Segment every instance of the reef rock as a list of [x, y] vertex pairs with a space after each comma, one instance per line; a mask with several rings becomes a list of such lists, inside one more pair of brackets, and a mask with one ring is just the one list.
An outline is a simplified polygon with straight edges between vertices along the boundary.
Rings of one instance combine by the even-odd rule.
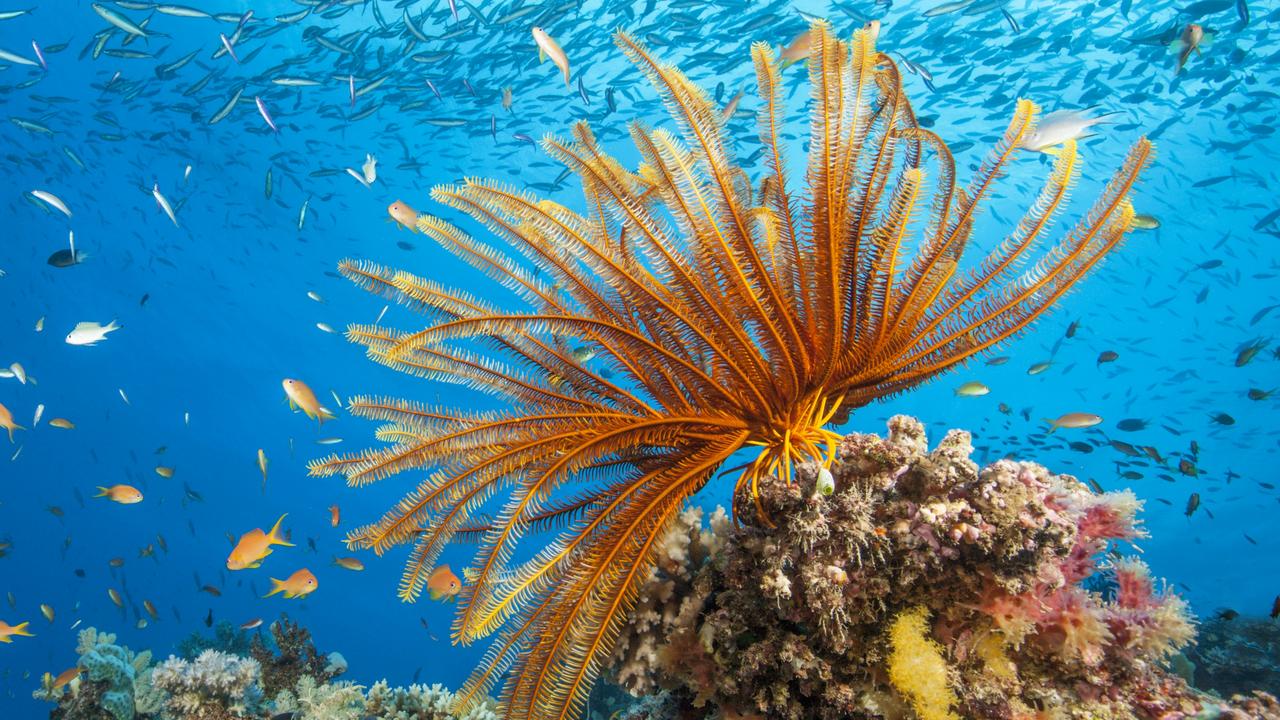
[[761, 489], [766, 518], [735, 528], [719, 513], [706, 530], [697, 511], [686, 512], [663, 540], [657, 569], [640, 589], [636, 609], [622, 629], [611, 666], [616, 680], [636, 694], [662, 693], [661, 712], [648, 717], [809, 719], [898, 718], [919, 720], [1054, 718], [1146, 719], [1188, 717], [1207, 710], [1203, 697], [1163, 665], [1166, 659], [1191, 641], [1195, 632], [1184, 601], [1155, 582], [1142, 561], [1121, 552], [1144, 535], [1135, 516], [1142, 504], [1129, 492], [1095, 494], [1081, 481], [1028, 462], [1001, 460], [981, 470], [971, 459], [970, 435], [952, 430], [930, 451], [920, 422], [900, 415], [890, 420], [888, 437], [858, 434], [844, 438], [829, 475], [816, 466], [802, 467], [794, 484], [775, 483]]

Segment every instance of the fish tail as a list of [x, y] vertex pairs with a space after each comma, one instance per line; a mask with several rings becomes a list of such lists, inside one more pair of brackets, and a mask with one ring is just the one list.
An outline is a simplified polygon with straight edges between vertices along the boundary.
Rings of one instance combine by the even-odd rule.
[[273, 526], [268, 534], [269, 545], [279, 545], [289, 547], [295, 546], [294, 544], [286, 541], [279, 535], [280, 527], [282, 522], [289, 513], [283, 513]]
[[1048, 433], [1051, 434], [1058, 428], [1056, 421], [1048, 418], [1041, 419], [1049, 425]]
[[269, 593], [263, 596], [265, 598], [284, 592], [285, 588], [285, 582], [274, 578], [269, 578], [272, 588]]
[[93, 497], [107, 497], [109, 494], [109, 489], [105, 487], [101, 486], [97, 486], [98, 493]]
[[118, 323], [116, 319], [113, 319], [104, 329], [108, 331], [112, 331], [119, 330], [121, 326]]
[[27, 630], [29, 622], [22, 622], [12, 628], [11, 634], [27, 637], [34, 637], [34, 634]]

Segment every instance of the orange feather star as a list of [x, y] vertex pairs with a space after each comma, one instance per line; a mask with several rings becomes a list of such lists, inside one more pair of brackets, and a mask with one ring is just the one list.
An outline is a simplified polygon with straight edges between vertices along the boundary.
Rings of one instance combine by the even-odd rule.
[[[500, 703], [507, 718], [562, 720], [577, 716], [652, 563], [652, 547], [684, 505], [728, 458], [746, 447], [759, 449], [738, 480], [736, 498], [755, 498], [757, 485], [775, 477], [790, 483], [796, 462], [831, 462], [837, 435], [827, 427], [862, 405], [920, 384], [1024, 331], [1121, 242], [1134, 220], [1129, 194], [1153, 149], [1141, 139], [1084, 218], [1048, 250], [1036, 248], [1067, 196], [1079, 168], [1074, 142], [1066, 143], [1036, 201], [1004, 241], [969, 270], [959, 269], [977, 210], [1034, 126], [1036, 106], [1020, 100], [1008, 129], [965, 188], [956, 190], [954, 159], [944, 142], [918, 124], [893, 60], [874, 49], [874, 33], [865, 30], [842, 42], [820, 22], [811, 28], [809, 161], [803, 197], [788, 181], [781, 143], [780, 63], [766, 44], [752, 47], [760, 100], [759, 123], [767, 170], [755, 184], [734, 161], [720, 109], [677, 69], [660, 63], [625, 33], [616, 38], [623, 51], [654, 84], [679, 128], [678, 134], [633, 123], [630, 132], [643, 162], [633, 171], [602, 151], [585, 123], [542, 146], [582, 180], [584, 213], [500, 184], [477, 180], [432, 191], [435, 201], [476, 219], [510, 248], [488, 246], [436, 216], [419, 217], [419, 230], [511, 291], [525, 306], [517, 310], [363, 261], [343, 261], [340, 271], [359, 285], [424, 313], [430, 324], [416, 333], [353, 325], [346, 335], [378, 362], [424, 378], [464, 384], [502, 400], [508, 409], [482, 413], [378, 397], [353, 397], [350, 413], [383, 422], [376, 435], [383, 447], [311, 463], [312, 475], [342, 475], [355, 487], [408, 471], [429, 471], [428, 477], [378, 521], [350, 533], [347, 544], [381, 553], [402, 543], [413, 546], [398, 594], [414, 601], [448, 542], [479, 538], [476, 559], [466, 574], [452, 637], [465, 644], [499, 631], [482, 664], [459, 694], [459, 709], [476, 702], [505, 677]], [[512, 564], [513, 547], [524, 534], [553, 529], [562, 532], [531, 559]], [[496, 495], [503, 505], [493, 517], [481, 511]], [[752, 516], [769, 521], [758, 500]]]

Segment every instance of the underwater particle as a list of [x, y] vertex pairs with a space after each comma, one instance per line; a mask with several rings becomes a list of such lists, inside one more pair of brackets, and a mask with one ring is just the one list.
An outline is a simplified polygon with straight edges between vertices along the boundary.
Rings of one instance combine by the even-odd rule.
[[948, 683], [948, 668], [940, 646], [929, 635], [927, 609], [922, 606], [901, 612], [893, 622], [889, 632], [891, 651], [888, 662], [889, 679], [896, 690], [910, 701], [920, 720], [959, 720], [958, 716], [951, 712], [951, 708], [957, 704], [957, 700]]
[[296, 571], [283, 581], [275, 578], [269, 578], [273, 589], [263, 598], [281, 594], [288, 599], [301, 599], [315, 591], [318, 587], [318, 580], [308, 569], [303, 568]]

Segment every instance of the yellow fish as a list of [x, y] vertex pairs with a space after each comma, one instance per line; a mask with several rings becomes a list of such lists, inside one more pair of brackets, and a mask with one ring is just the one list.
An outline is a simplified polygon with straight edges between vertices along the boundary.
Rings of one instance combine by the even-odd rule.
[[333, 564], [348, 570], [355, 571], [362, 571], [366, 568], [359, 559], [354, 557], [334, 557]]
[[269, 463], [267, 458], [263, 449], [258, 449], [257, 454], [257, 463], [261, 473], [264, 487], [268, 476], [268, 467]]
[[48, 622], [53, 622], [55, 618], [55, 612], [51, 605], [45, 604], [41, 604], [40, 607], [41, 612]]
[[404, 202], [397, 200], [388, 206], [388, 212], [391, 218], [400, 226], [408, 229], [412, 232], [418, 232], [417, 225], [418, 213]]
[[1104, 420], [1099, 416], [1094, 414], [1077, 412], [1064, 414], [1055, 420], [1047, 418], [1043, 420], [1049, 424], [1049, 432], [1051, 433], [1060, 428], [1068, 428], [1075, 429], [1091, 427], [1099, 424]]
[[6, 429], [11, 443], [13, 442], [13, 434], [14, 430], [25, 429], [14, 422], [11, 412], [2, 404], [0, 404], [0, 428]]
[[6, 622], [0, 620], [0, 642], [7, 643], [11, 643], [13, 636], [32, 637], [35, 635], [27, 631], [28, 622], [22, 622], [15, 626], [11, 626]]
[[533, 27], [532, 35], [539, 50], [540, 62], [548, 56], [561, 72], [566, 86], [570, 86], [570, 70], [569, 61], [566, 54], [556, 41], [540, 27]]
[[292, 409], [301, 409], [309, 418], [318, 420], [321, 425], [327, 419], [332, 419], [336, 417], [332, 412], [320, 405], [313, 391], [306, 384], [299, 380], [287, 378], [281, 382]]
[[336, 528], [340, 522], [340, 507], [336, 504], [329, 507], [331, 526]]
[[164, 466], [157, 466], [155, 469], [156, 474], [167, 479], [171, 479], [174, 475], [176, 470], [174, 467]]
[[318, 587], [318, 580], [308, 569], [304, 568], [295, 572], [286, 579], [282, 581], [271, 577], [272, 589], [265, 597], [269, 597], [281, 593], [288, 599], [295, 599], [304, 597], [315, 591]]
[[429, 595], [432, 600], [440, 600], [449, 601], [455, 598], [461, 589], [461, 583], [458, 577], [451, 571], [450, 566], [446, 564], [435, 569], [428, 578], [427, 585]]
[[281, 538], [280, 531], [280, 526], [287, 513], [280, 516], [269, 532], [265, 533], [258, 527], [242, 535], [227, 559], [227, 568], [231, 570], [239, 570], [259, 567], [263, 559], [272, 553], [271, 546], [276, 545], [291, 547], [295, 546]]
[[48, 685], [49, 690], [54, 691], [58, 690], [65, 686], [81, 674], [85, 670], [77, 666], [64, 671], [55, 678], [50, 677]]
[[49, 425], [56, 428], [68, 430], [75, 429], [74, 423], [67, 419], [59, 417], [50, 420]]
[[142, 492], [131, 486], [123, 484], [118, 484], [110, 487], [97, 486], [98, 492], [94, 497], [104, 497], [114, 502], [122, 504], [136, 504], [143, 500]]
[[111, 601], [118, 607], [123, 607], [123, 600], [119, 593], [113, 588], [108, 588], [107, 593]]

